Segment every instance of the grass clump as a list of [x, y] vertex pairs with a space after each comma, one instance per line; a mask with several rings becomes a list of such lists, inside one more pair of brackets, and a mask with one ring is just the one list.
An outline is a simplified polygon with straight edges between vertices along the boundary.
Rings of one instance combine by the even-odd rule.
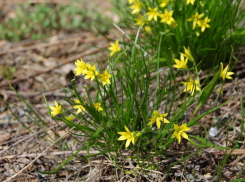
[[[221, 147], [210, 143], [207, 139], [207, 132], [204, 126], [198, 123], [201, 118], [217, 109], [226, 103], [213, 108], [198, 116], [196, 116], [198, 110], [207, 100], [213, 91], [216, 85], [223, 82], [223, 72], [226, 71], [224, 79], [231, 73], [228, 68], [218, 67], [214, 70], [215, 74], [210, 82], [203, 88], [202, 83], [199, 82], [197, 69], [194, 67], [188, 70], [186, 66], [181, 67], [176, 69], [171, 66], [165, 69], [166, 76], [162, 77], [160, 68], [161, 42], [159, 43], [158, 52], [153, 58], [145, 54], [147, 47], [136, 48], [138, 36], [132, 43], [132, 51], [125, 50], [118, 40], [109, 47], [110, 57], [107, 63], [108, 65], [105, 70], [97, 70], [96, 65], [92, 65], [82, 59], [75, 62], [76, 67], [74, 71], [76, 76], [91, 80], [91, 86], [96, 93], [95, 99], [90, 97], [89, 87], [84, 87], [88, 92], [80, 96], [77, 90], [73, 83], [76, 78], [71, 81], [72, 89], [64, 88], [64, 90], [70, 94], [70, 97], [64, 98], [62, 102], [67, 102], [69, 106], [65, 106], [59, 101], [55, 101], [55, 106], [51, 106], [47, 105], [50, 115], [55, 122], [62, 121], [70, 128], [74, 130], [71, 135], [80, 135], [87, 138], [87, 142], [81, 142], [82, 146], [79, 151], [87, 147], [87, 154], [84, 158], [89, 158], [96, 155], [90, 155], [91, 147], [99, 152], [99, 154], [107, 154], [117, 165], [117, 159], [123, 149], [133, 150], [133, 156], [138, 162], [144, 158], [149, 159], [166, 152], [171, 146], [175, 146], [185, 140], [189, 141], [192, 149], [199, 148], [199, 152], [206, 147], [212, 147], [216, 149], [229, 149], [229, 147]], [[193, 114], [192, 118], [186, 122], [184, 114], [191, 105], [197, 101], [197, 108]], [[191, 128], [195, 125], [201, 125], [206, 132], [204, 135], [196, 136], [190, 134]], [[196, 57], [192, 56], [191, 49], [185, 49], [185, 53], [180, 53], [180, 55], [186, 57], [180, 59], [188, 62], [190, 58], [194, 62]], [[148, 163], [137, 163], [140, 168], [155, 169], [161, 170], [157, 164], [153, 164], [149, 167]], [[188, 79], [183, 83], [176, 82], [176, 76], [186, 74]], [[75, 155], [61, 164], [56, 170], [49, 172], [41, 172], [49, 174], [55, 173], [75, 156]], [[153, 71], [150, 63], [152, 59], [157, 59], [157, 68]], [[177, 103], [181, 100], [184, 102], [179, 107]], [[176, 65], [180, 65], [181, 61], [176, 61]], [[185, 160], [192, 156], [192, 155], [182, 159]], [[181, 89], [184, 84], [185, 89]], [[165, 170], [166, 173], [170, 168]]]

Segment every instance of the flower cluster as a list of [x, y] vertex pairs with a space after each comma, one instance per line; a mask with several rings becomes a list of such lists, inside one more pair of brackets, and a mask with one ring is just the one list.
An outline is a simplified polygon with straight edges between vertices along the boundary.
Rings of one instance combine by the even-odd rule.
[[99, 74], [99, 73], [96, 69], [95, 65], [93, 66], [92, 66], [88, 63], [84, 63], [82, 59], [76, 61], [75, 64], [78, 67], [74, 69], [75, 75], [76, 76], [81, 75], [79, 74], [86, 75], [85, 78], [85, 79], [89, 79], [90, 78], [92, 82], [95, 78], [96, 76], [100, 77], [97, 79], [102, 82], [103, 86], [106, 84], [111, 84], [110, 79], [111, 76], [106, 69], [104, 72], [104, 74]]
[[[73, 106], [73, 109], [75, 109], [77, 114], [78, 114], [85, 111], [85, 107], [83, 105], [88, 103], [86, 102], [82, 103], [77, 99], [73, 99], [76, 105]], [[61, 114], [63, 113], [61, 105], [59, 105], [55, 100], [55, 106], [49, 106], [51, 110], [54, 110], [51, 113], [52, 116], [57, 116], [55, 115]], [[93, 103], [94, 107], [98, 112], [103, 111], [102, 106], [101, 108], [101, 103]], [[70, 115], [72, 116], [69, 116], [65, 117], [68, 121], [73, 120], [74, 116]]]
[[197, 11], [196, 14], [192, 15], [193, 16], [186, 21], [193, 21], [193, 24], [192, 29], [194, 30], [196, 27], [197, 24], [200, 28], [201, 26], [201, 31], [204, 32], [206, 28], [210, 28], [210, 25], [208, 24], [211, 20], [207, 17], [204, 19], [203, 20], [201, 19], [204, 15], [204, 13], [203, 13], [199, 15]]
[[[127, 132], [118, 132], [118, 134], [122, 135], [117, 139], [120, 140], [127, 140], [125, 145], [126, 149], [130, 144], [132, 141], [132, 144], [135, 144], [140, 136], [142, 135], [142, 132], [138, 131], [129, 132], [131, 131], [125, 126], [124, 127], [126, 131]], [[192, 128], [185, 126], [187, 125], [186, 123], [179, 126], [175, 124], [174, 125], [174, 133], [173, 133], [171, 138], [176, 138], [179, 144], [181, 141], [181, 136], [188, 140], [189, 139], [188, 136], [185, 132], [189, 131]]]
[[[163, 13], [160, 11], [158, 11], [158, 7], [153, 8], [149, 7], [147, 7], [148, 11], [145, 15], [146, 17], [142, 16], [144, 15], [139, 14], [140, 10], [145, 6], [138, 0], [128, 0], [129, 4], [133, 4], [132, 3], [134, 4], [130, 6], [130, 9], [133, 9], [132, 14], [137, 14], [139, 18], [134, 20], [136, 21], [135, 25], [142, 25], [142, 27], [148, 22], [152, 21], [153, 19], [156, 23], [158, 19], [158, 16], [161, 20], [159, 21], [162, 23], [166, 23], [169, 25], [173, 25], [171, 26], [175, 27], [178, 25], [176, 21], [174, 20], [173, 15], [173, 9], [172, 11], [168, 11], [166, 8]], [[160, 0], [160, 6], [161, 8], [165, 8], [169, 2], [171, 0]], [[144, 29], [149, 33], [150, 32], [148, 26]]]
[[[125, 126], [124, 125], [126, 132], [118, 132], [118, 134], [123, 135], [117, 139], [120, 140], [127, 140], [126, 145], [126, 149], [130, 144], [131, 141], [134, 145], [135, 144], [137, 140], [142, 134], [143, 133], [139, 131], [135, 132], [137, 131], [130, 132], [130, 130]], [[147, 124], [150, 125], [151, 125], [156, 122], [158, 130], [161, 126], [161, 122], [167, 123], [171, 123], [165, 118], [168, 114], [169, 113], [161, 114], [156, 110], [154, 110], [153, 113], [153, 118], [152, 116], [149, 120], [151, 121]], [[179, 126], [174, 124], [174, 128], [175, 132], [173, 133], [172, 138], [176, 138], [180, 144], [181, 140], [181, 136], [182, 136], [187, 139], [188, 139], [188, 135], [185, 132], [191, 129], [187, 127], [186, 128], [186, 124], [184, 124], [179, 127]]]
[[[110, 80], [111, 76], [106, 69], [103, 74], [100, 74], [96, 69], [95, 65], [93, 65], [93, 66], [88, 63], [85, 63], [82, 59], [80, 60], [76, 60], [76, 63], [75, 61], [76, 68], [74, 69], [75, 75], [75, 76], [82, 75], [80, 74], [85, 75], [84, 79], [91, 79], [92, 82], [95, 78], [96, 77], [98, 77], [98, 81], [101, 81], [103, 86], [104, 86], [107, 84], [111, 84]], [[85, 109], [84, 105], [88, 103], [84, 101], [82, 104], [78, 99], [73, 99], [73, 100], [75, 103], [76, 104], [72, 107], [76, 110], [77, 115], [78, 114], [85, 111]], [[54, 116], [58, 115], [63, 113], [62, 108], [61, 104], [60, 106], [55, 100], [55, 106], [50, 106], [51, 111], [52, 109], [51, 115]], [[103, 111], [102, 106], [101, 108], [101, 103], [94, 103], [93, 105], [95, 109], [99, 112]], [[75, 117], [71, 115], [71, 116], [64, 117], [69, 121], [71, 120]]]
[[[142, 25], [142, 27], [149, 22], [153, 20], [156, 22], [158, 21], [158, 16], [160, 19], [160, 23], [165, 23], [175, 28], [178, 26], [178, 22], [173, 18], [174, 10], [171, 10], [171, 9], [176, 2], [172, 0], [159, 0], [159, 4], [157, 5], [160, 7], [154, 7], [154, 8], [147, 6], [148, 12], [145, 13], [140, 15], [141, 9], [143, 9], [145, 5], [139, 0], [128, 0], [128, 3], [131, 4], [130, 9], [132, 9], [132, 14], [136, 14], [139, 18], [134, 20], [136, 21], [135, 25]], [[192, 21], [193, 23], [192, 29], [195, 30], [196, 26], [200, 27], [202, 32], [204, 32], [206, 28], [210, 28], [210, 25], [208, 24], [211, 20], [207, 17], [203, 19], [201, 19], [204, 15], [204, 13], [198, 14], [200, 13], [196, 12], [186, 21]], [[189, 4], [193, 5], [195, 4], [195, 0], [186, 0], [186, 5], [190, 5]], [[203, 3], [201, 3], [202, 7]], [[161, 10], [164, 9], [164, 11]], [[172, 5], [169, 4], [174, 4]]]
[[[194, 63], [195, 63], [195, 59], [193, 57], [189, 47], [187, 50], [184, 46], [184, 53], [181, 53], [180, 51], [180, 60], [176, 59], [174, 59], [175, 63], [177, 63], [172, 66], [178, 69], [186, 69], [189, 67], [187, 66], [188, 60], [190, 60]], [[201, 91], [201, 88], [198, 86], [200, 85], [199, 80], [194, 81], [191, 76], [189, 79], [189, 82], [181, 82], [187, 87], [182, 91], [185, 92], [190, 91], [190, 92], [192, 96], [195, 92], [196, 91]], [[228, 72], [229, 66], [228, 64], [225, 68], [224, 70], [223, 67], [223, 63], [221, 63], [221, 68], [220, 77], [224, 80], [226, 79], [224, 78], [231, 79], [232, 79], [231, 75], [235, 74], [232, 72]]]

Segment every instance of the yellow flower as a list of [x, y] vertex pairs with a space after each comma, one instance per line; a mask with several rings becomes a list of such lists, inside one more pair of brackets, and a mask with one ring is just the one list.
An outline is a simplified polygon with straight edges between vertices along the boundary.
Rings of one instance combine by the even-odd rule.
[[144, 28], [146, 32], [150, 34], [152, 29], [151, 28], [150, 26], [145, 26]]
[[178, 25], [177, 21], [174, 20], [171, 25], [171, 27], [172, 25], [175, 29]]
[[62, 107], [59, 105], [58, 104], [55, 100], [55, 108], [54, 106], [50, 106], [50, 109], [54, 110], [51, 112], [52, 116], [56, 116], [57, 114], [61, 114], [62, 112]]
[[157, 16], [161, 15], [158, 13], [158, 8], [151, 9], [153, 8], [148, 7], [149, 12], [145, 14], [148, 16], [148, 21], [151, 21], [153, 18], [156, 22], [157, 20]]
[[169, 2], [169, 0], [160, 0], [160, 4], [161, 2], [160, 7], [164, 8], [165, 7], [166, 7]]
[[185, 48], [185, 45], [184, 47], [184, 53], [185, 51], [184, 55], [185, 57], [189, 59], [189, 60], [193, 62], [194, 60], [194, 59], [190, 50], [188, 46], [188, 49]]
[[187, 69], [188, 67], [187, 66], [188, 58], [184, 59], [184, 54], [182, 53], [180, 53], [180, 60], [176, 59], [174, 59], [174, 60], [176, 64], [172, 66], [179, 69], [183, 68], [181, 69]]
[[173, 134], [171, 138], [176, 138], [178, 141], [179, 144], [181, 141], [181, 136], [187, 139], [188, 139], [188, 136], [185, 132], [191, 129], [192, 128], [185, 126], [188, 124], [184, 123], [186, 124], [181, 124], [183, 125], [179, 126], [175, 124], [174, 125], [175, 132]]
[[76, 76], [81, 74], [84, 75], [87, 69], [86, 63], [83, 62], [82, 57], [81, 60], [82, 61], [76, 60], [75, 65], [78, 67], [74, 69], [75, 75]]
[[191, 91], [191, 95], [193, 95], [196, 90], [202, 90], [197, 86], [199, 85], [199, 81], [198, 80], [194, 82], [192, 78], [190, 76], [190, 78], [189, 82], [182, 82], [182, 84], [186, 85], [186, 88], [182, 91], [185, 92], [190, 90]]
[[229, 76], [234, 74], [234, 72], [228, 72], [229, 66], [228, 64], [225, 68], [224, 70], [223, 68], [223, 64], [221, 61], [221, 70], [220, 77], [222, 77], [225, 81], [225, 78], [229, 79], [233, 79], [231, 78], [233, 77]]
[[129, 4], [131, 4], [135, 2], [135, 0], [127, 0]]
[[199, 21], [204, 15], [204, 13], [203, 13], [199, 15], [197, 11], [196, 14], [192, 15], [192, 17], [186, 20], [189, 21], [193, 21], [193, 25], [192, 29], [194, 30], [195, 29], [197, 24]]
[[106, 70], [105, 69], [104, 74], [100, 74], [97, 76], [101, 77], [99, 79], [99, 81], [101, 81], [103, 85], [103, 87], [106, 83], [111, 84], [110, 79], [111, 75], [107, 73], [109, 72]]
[[165, 123], [170, 123], [167, 119], [163, 118], [165, 117], [169, 114], [168, 113], [164, 114], [160, 114], [158, 111], [154, 110], [153, 115], [154, 116], [149, 119], [151, 121], [147, 124], [149, 125], [153, 124], [155, 121], [157, 125], [158, 130], [159, 128], [160, 130], [161, 122], [162, 121]]
[[187, 6], [190, 2], [193, 6], [195, 1], [195, 0], [186, 0], [186, 1]]
[[74, 102], [78, 104], [78, 105], [73, 106], [74, 109], [78, 109], [77, 111], [77, 115], [78, 114], [83, 111], [85, 111], [85, 108], [82, 106], [80, 101], [76, 99], [74, 99]]
[[210, 25], [208, 23], [210, 22], [210, 18], [209, 20], [207, 16], [204, 20], [199, 20], [197, 23], [200, 28], [201, 26], [201, 31], [204, 32], [206, 28], [210, 28]]
[[111, 46], [107, 49], [111, 52], [110, 55], [111, 56], [112, 56], [117, 52], [121, 50], [120, 45], [119, 47], [119, 42], [117, 39], [114, 45], [114, 43], [110, 43]]
[[96, 72], [96, 68], [94, 64], [94, 66], [89, 65], [91, 64], [86, 64], [87, 66], [87, 71], [86, 69], [85, 74], [87, 74], [85, 77], [85, 79], [87, 79], [91, 78], [91, 81], [93, 81], [95, 77], [95, 76], [99, 74], [97, 70]]
[[169, 12], [165, 9], [164, 14], [162, 14], [158, 15], [162, 18], [161, 21], [162, 22], [166, 22], [169, 26], [173, 21], [174, 23], [174, 20], [172, 16], [173, 14], [173, 10]]
[[[139, 16], [138, 14], [139, 18], [134, 20], [136, 21], [135, 25], [141, 25], [143, 28], [144, 24], [148, 21], [144, 18], [145, 17], [139, 14]], [[142, 25], [141, 23], [142, 21]]]
[[103, 111], [103, 109], [101, 107], [101, 103], [94, 103], [94, 106], [98, 112]]
[[133, 14], [138, 14], [143, 6], [139, 1], [135, 1], [134, 3], [135, 4], [129, 7], [129, 8], [133, 10], [132, 13]]
[[124, 127], [126, 131], [127, 132], [116, 132], [121, 135], [123, 136], [121, 136], [116, 140], [127, 140], [126, 145], [126, 149], [130, 144], [131, 141], [134, 145], [137, 141], [137, 140], [141, 134], [141, 132], [130, 132], [128, 128], [125, 126]]
[[68, 121], [72, 121], [75, 117], [76, 116], [71, 115], [64, 118], [68, 120]]

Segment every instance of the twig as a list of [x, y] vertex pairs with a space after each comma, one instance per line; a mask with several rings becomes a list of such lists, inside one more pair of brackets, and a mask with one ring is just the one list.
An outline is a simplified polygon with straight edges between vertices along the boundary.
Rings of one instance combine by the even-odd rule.
[[41, 133], [51, 129], [57, 126], [57, 124], [44, 130], [39, 131], [33, 134], [31, 134], [18, 141], [7, 148], [1, 151], [0, 152], [0, 156], [2, 154], [11, 148], [24, 141]]
[[[0, 157], [0, 160], [5, 159], [20, 158], [31, 157], [35, 157], [40, 155], [41, 156], [49, 156], [64, 155], [71, 154], [75, 152], [73, 151], [62, 151], [58, 152], [44, 153], [43, 152], [41, 153], [26, 154], [20, 155], [15, 155]], [[99, 151], [89, 151], [89, 155], [90, 153], [91, 155], [99, 153]], [[77, 154], [87, 155], [87, 151], [81, 151]]]
[[[86, 33], [86, 32], [79, 36], [73, 37], [66, 39], [57, 40], [50, 43], [41, 43], [33, 45], [22, 47], [21, 45], [15, 46], [15, 47], [11, 49], [3, 50], [0, 51], [0, 55], [10, 53], [15, 53], [21, 51], [28, 51], [38, 49], [40, 49], [52, 46], [59, 45], [67, 44], [77, 42], [83, 43], [88, 41], [86, 41], [87, 39], [85, 38], [92, 36], [91, 33]], [[91, 43], [91, 39], [87, 40]]]
[[[63, 138], [69, 134], [68, 132], [67, 132], [54, 142], [48, 147], [40, 154], [31, 162], [21, 170], [13, 176], [10, 178], [4, 181], [4, 182], [8, 182], [9, 181], [17, 176], [25, 170], [31, 165], [40, 157], [45, 153], [47, 153], [45, 152], [49, 149], [56, 143]], [[74, 127], [70, 129], [71, 131]]]

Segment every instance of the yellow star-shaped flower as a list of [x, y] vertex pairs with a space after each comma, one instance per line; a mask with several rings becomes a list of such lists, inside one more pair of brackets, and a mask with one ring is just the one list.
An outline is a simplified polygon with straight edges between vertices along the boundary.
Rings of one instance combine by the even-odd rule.
[[56, 116], [57, 114], [61, 114], [62, 112], [62, 107], [59, 105], [58, 104], [55, 100], [55, 106], [50, 106], [50, 109], [53, 110], [51, 113], [52, 116]]
[[175, 132], [173, 134], [171, 138], [176, 138], [178, 141], [179, 144], [181, 141], [181, 136], [187, 139], [188, 139], [188, 136], [185, 132], [191, 129], [192, 128], [185, 126], [188, 124], [184, 123], [186, 124], [181, 124], [183, 125], [179, 126], [175, 124], [174, 123], [174, 128]]
[[160, 7], [162, 7], [162, 8], [166, 7], [169, 2], [169, 0], [162, 0], [158, 1], [160, 2]]
[[137, 141], [137, 140], [141, 134], [141, 132], [130, 132], [130, 131], [125, 125], [124, 127], [126, 131], [127, 132], [116, 132], [121, 135], [123, 136], [121, 136], [116, 140], [127, 140], [126, 143], [126, 148], [130, 145], [131, 141], [134, 145]]
[[188, 58], [184, 59], [184, 54], [182, 53], [180, 53], [180, 60], [176, 59], [174, 59], [174, 60], [176, 64], [172, 66], [178, 69], [187, 69], [188, 68], [187, 64], [188, 60]]
[[75, 117], [76, 116], [71, 115], [64, 118], [68, 120], [68, 121], [72, 121]]
[[191, 52], [189, 46], [187, 50], [184, 45], [184, 56], [189, 59], [189, 60], [193, 62], [194, 60], [194, 59]]
[[81, 60], [76, 60], [75, 65], [78, 67], [74, 69], [75, 75], [76, 76], [81, 74], [84, 75], [87, 69], [86, 63], [83, 62], [82, 57]]
[[195, 0], [186, 0], [186, 4], [187, 6], [190, 2], [193, 6], [195, 1]]
[[225, 78], [230, 79], [232, 79], [231, 75], [235, 74], [233, 73], [235, 72], [228, 72], [229, 66], [228, 64], [225, 68], [224, 70], [223, 68], [223, 64], [221, 61], [221, 70], [220, 77], [222, 77], [225, 81]]
[[139, 1], [135, 1], [134, 3], [135, 4], [129, 7], [129, 8], [133, 10], [132, 13], [133, 14], [138, 14], [143, 6]]
[[[139, 14], [139, 16], [138, 14], [139, 18], [134, 20], [136, 21], [135, 25], [141, 25], [143, 27], [147, 21], [144, 17], [145, 16], [143, 16]], [[142, 21], [142, 25], [141, 23]]]
[[101, 103], [94, 103], [94, 106], [98, 112], [103, 111], [102, 106], [101, 108]]
[[103, 85], [103, 86], [108, 83], [109, 84], [111, 84], [110, 79], [111, 75], [107, 73], [109, 72], [106, 70], [105, 69], [104, 74], [100, 74], [98, 75], [99, 79], [99, 81], [101, 81]]
[[172, 18], [173, 12], [173, 10], [169, 12], [165, 9], [164, 14], [162, 14], [158, 15], [162, 18], [161, 21], [161, 22], [165, 23], [164, 22], [168, 24], [169, 25], [173, 22], [175, 21], [173, 17]]
[[162, 121], [165, 123], [170, 123], [167, 119], [163, 118], [165, 117], [169, 114], [168, 113], [164, 114], [160, 114], [157, 110], [154, 110], [153, 115], [154, 116], [149, 119], [151, 121], [146, 125], [150, 125], [154, 123], [155, 121], [157, 125], [158, 130], [159, 128], [160, 130], [161, 122]]
[[210, 18], [209, 20], [207, 16], [204, 20], [199, 20], [197, 23], [200, 28], [201, 26], [201, 31], [204, 32], [206, 28], [210, 28], [210, 25], [208, 23], [210, 22]]
[[194, 82], [192, 78], [190, 76], [190, 78], [189, 82], [182, 82], [182, 84], [186, 85], [186, 88], [182, 91], [185, 92], [190, 90], [191, 91], [191, 95], [193, 95], [196, 90], [202, 90], [197, 86], [199, 85], [199, 81], [198, 80]]
[[85, 111], [85, 108], [82, 106], [80, 101], [76, 99], [74, 99], [74, 102], [78, 104], [78, 105], [73, 106], [74, 109], [77, 109], [77, 114], [78, 114], [83, 111]]
[[199, 15], [197, 11], [196, 14], [192, 15], [192, 17], [186, 20], [189, 21], [193, 21], [193, 25], [192, 29], [194, 30], [195, 29], [197, 24], [199, 21], [204, 15], [204, 13], [200, 14]]
[[161, 15], [158, 13], [158, 8], [151, 9], [153, 8], [148, 7], [149, 12], [145, 14], [148, 16], [148, 21], [151, 21], [153, 18], [156, 22], [157, 20], [157, 16]]
[[95, 76], [99, 74], [97, 70], [96, 72], [96, 68], [94, 64], [94, 66], [89, 65], [91, 64], [86, 64], [87, 66], [87, 70], [85, 71], [86, 77], [85, 75], [85, 79], [87, 79], [91, 78], [91, 81], [93, 81], [95, 77]]
[[115, 53], [120, 51], [121, 49], [119, 45], [119, 41], [117, 39], [115, 43], [110, 43], [111, 46], [107, 49], [110, 51], [110, 56], [113, 56]]
[[135, 0], [127, 0], [129, 4], [131, 4], [135, 2]]

